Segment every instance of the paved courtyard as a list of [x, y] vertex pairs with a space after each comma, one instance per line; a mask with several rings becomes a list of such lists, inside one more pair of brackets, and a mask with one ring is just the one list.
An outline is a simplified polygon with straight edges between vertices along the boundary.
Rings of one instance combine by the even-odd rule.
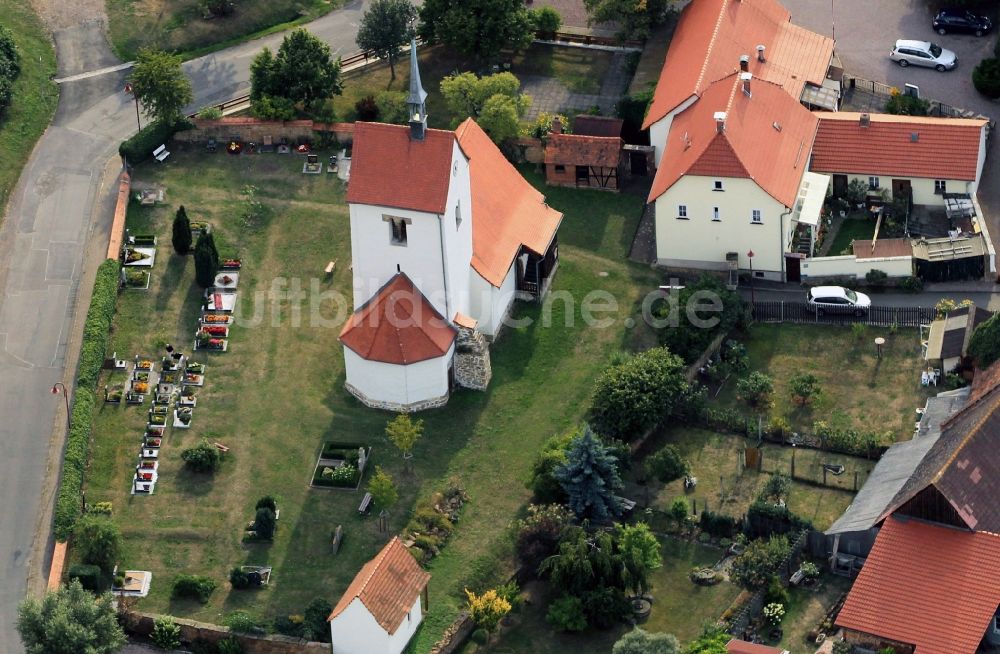
[[626, 65], [627, 51], [615, 51], [612, 64], [602, 83], [599, 94], [587, 94], [575, 93], [559, 80], [553, 77], [526, 75], [521, 77], [522, 90], [532, 97], [532, 103], [527, 113], [527, 119], [534, 120], [541, 112], [554, 113], [574, 113], [587, 110], [595, 106], [600, 107], [602, 113], [606, 115], [613, 112], [615, 104], [625, 92], [630, 80], [626, 73]]

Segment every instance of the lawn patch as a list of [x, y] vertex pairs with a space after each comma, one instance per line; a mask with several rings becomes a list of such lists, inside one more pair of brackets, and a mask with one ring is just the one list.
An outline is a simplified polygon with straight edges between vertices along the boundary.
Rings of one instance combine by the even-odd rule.
[[853, 254], [853, 250], [848, 251], [853, 240], [866, 240], [870, 242], [874, 235], [876, 222], [866, 215], [860, 216], [851, 213], [842, 223], [828, 251], [828, 256], [838, 256], [844, 254]]

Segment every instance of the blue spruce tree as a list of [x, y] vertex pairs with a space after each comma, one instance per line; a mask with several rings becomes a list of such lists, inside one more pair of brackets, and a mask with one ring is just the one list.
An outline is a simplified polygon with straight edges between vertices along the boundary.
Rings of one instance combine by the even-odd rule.
[[566, 454], [568, 460], [554, 471], [554, 475], [568, 496], [568, 506], [581, 519], [594, 519], [600, 521], [619, 516], [621, 512], [620, 503], [615, 493], [622, 488], [622, 482], [617, 469], [617, 461], [594, 435], [588, 425], [580, 437], [574, 440]]

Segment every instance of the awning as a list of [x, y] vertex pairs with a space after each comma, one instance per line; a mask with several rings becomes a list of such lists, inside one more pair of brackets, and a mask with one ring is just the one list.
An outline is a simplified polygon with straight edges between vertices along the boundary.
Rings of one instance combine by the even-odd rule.
[[821, 210], [826, 197], [831, 178], [830, 176], [808, 172], [804, 172], [802, 184], [799, 190], [792, 218], [797, 221], [814, 227], [819, 224]]
[[835, 80], [825, 79], [820, 87], [807, 83], [804, 87], [800, 99], [802, 103], [813, 108], [817, 108], [835, 112], [839, 110], [839, 102], [841, 97], [840, 86], [840, 82]]

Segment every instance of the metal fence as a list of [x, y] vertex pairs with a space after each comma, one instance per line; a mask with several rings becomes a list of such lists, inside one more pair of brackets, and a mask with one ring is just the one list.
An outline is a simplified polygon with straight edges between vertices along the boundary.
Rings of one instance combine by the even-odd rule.
[[[895, 93], [902, 92], [900, 88], [879, 82], [855, 77], [845, 74], [843, 78], [843, 85], [845, 92], [853, 90], [864, 92], [879, 96], [887, 100]], [[976, 112], [964, 110], [935, 100], [924, 98], [928, 103], [928, 114], [937, 117], [956, 117], [965, 118], [977, 116]]]
[[768, 301], [758, 301], [752, 305], [752, 316], [755, 321], [767, 323], [805, 323], [845, 325], [858, 323], [873, 326], [890, 327], [894, 325], [898, 327], [916, 327], [933, 322], [937, 311], [932, 307], [895, 307], [873, 306], [860, 315], [849, 313], [838, 313], [818, 312], [804, 302]]

